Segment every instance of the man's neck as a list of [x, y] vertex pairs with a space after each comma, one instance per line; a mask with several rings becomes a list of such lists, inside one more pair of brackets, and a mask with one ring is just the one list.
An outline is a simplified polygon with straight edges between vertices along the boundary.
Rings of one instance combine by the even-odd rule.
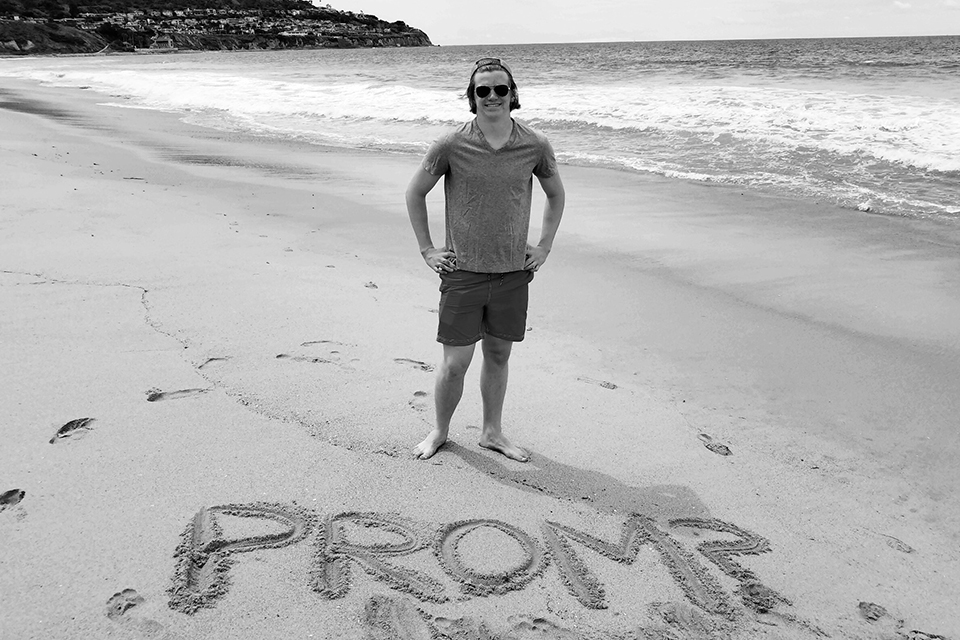
[[503, 137], [509, 135], [512, 131], [513, 125], [513, 121], [509, 114], [502, 117], [492, 118], [487, 117], [482, 114], [477, 114], [476, 120], [478, 125], [486, 137]]

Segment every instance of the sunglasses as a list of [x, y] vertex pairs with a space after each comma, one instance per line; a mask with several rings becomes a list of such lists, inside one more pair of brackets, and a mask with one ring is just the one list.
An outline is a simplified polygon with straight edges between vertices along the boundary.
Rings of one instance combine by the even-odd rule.
[[477, 96], [482, 99], [487, 97], [492, 90], [500, 97], [504, 97], [510, 92], [510, 86], [501, 84], [493, 87], [482, 85], [476, 87], [475, 90]]

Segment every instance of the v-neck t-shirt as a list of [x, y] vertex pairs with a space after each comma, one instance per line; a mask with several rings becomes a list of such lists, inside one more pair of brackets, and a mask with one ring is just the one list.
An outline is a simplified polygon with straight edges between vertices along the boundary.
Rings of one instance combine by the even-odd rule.
[[503, 273], [522, 270], [525, 265], [532, 195], [532, 175], [545, 180], [558, 172], [554, 151], [544, 135], [514, 119], [511, 135], [502, 147], [495, 149], [488, 143], [475, 119], [438, 138], [429, 149], [421, 166], [432, 175], [444, 177], [445, 206], [445, 246], [456, 253], [458, 269], [482, 273]]

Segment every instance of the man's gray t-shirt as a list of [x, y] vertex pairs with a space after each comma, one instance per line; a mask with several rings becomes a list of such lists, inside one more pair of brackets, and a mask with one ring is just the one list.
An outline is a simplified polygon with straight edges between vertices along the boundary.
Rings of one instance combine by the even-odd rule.
[[532, 193], [532, 175], [545, 180], [557, 173], [555, 155], [546, 137], [522, 123], [514, 121], [512, 134], [505, 146], [495, 150], [488, 144], [475, 120], [472, 120], [440, 138], [428, 150], [421, 166], [430, 174], [444, 176], [446, 247], [456, 253], [458, 269], [482, 273], [502, 273], [522, 270], [525, 262]]

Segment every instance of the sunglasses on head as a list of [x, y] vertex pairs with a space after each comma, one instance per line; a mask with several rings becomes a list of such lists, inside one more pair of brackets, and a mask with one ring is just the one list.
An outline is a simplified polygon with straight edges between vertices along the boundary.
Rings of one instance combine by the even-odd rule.
[[488, 57], [478, 59], [475, 63], [475, 70], [485, 66], [498, 66], [509, 72], [509, 67], [498, 58]]
[[486, 98], [492, 90], [500, 97], [504, 97], [510, 92], [510, 86], [501, 84], [492, 87], [483, 85], [477, 86], [475, 89], [476, 95], [480, 98]]

